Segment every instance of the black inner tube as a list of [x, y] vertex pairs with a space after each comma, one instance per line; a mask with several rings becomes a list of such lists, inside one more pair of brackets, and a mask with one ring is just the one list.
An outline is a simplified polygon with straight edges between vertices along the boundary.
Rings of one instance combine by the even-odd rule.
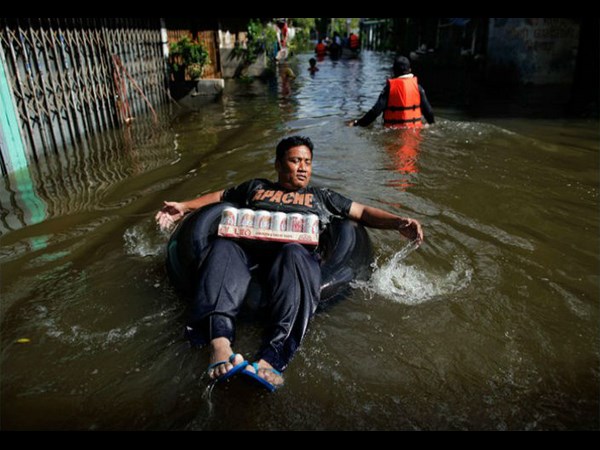
[[[325, 304], [344, 297], [349, 292], [349, 281], [367, 279], [370, 273], [370, 265], [373, 259], [372, 245], [366, 230], [363, 226], [349, 219], [333, 218], [331, 222], [320, 235], [318, 250], [322, 258], [321, 267], [322, 274], [320, 303]], [[193, 212], [184, 218], [170, 238], [167, 249], [167, 272], [172, 283], [179, 292], [186, 297], [192, 294], [192, 281], [207, 252], [209, 245], [216, 236], [222, 210], [228, 206], [238, 207], [230, 202], [222, 202], [204, 207]], [[260, 283], [254, 282], [249, 289], [249, 296], [255, 299], [261, 296], [255, 292]]]

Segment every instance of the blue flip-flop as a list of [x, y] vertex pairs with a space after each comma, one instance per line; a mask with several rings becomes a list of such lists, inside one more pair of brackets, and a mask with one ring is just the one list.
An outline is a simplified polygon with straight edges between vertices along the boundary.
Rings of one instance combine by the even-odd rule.
[[[229, 371], [213, 380], [214, 383], [225, 381], [231, 377], [245, 368], [249, 363], [245, 360], [237, 365], [236, 365]], [[209, 365], [207, 369], [207, 374], [211, 370], [219, 366], [224, 364], [229, 363], [233, 364], [236, 354], [232, 353], [228, 360], [219, 361], [215, 363]]]
[[[242, 374], [257, 382], [271, 393], [283, 385], [284, 384], [278, 385], [274, 385], [258, 375], [259, 366], [257, 362], [254, 362], [250, 365], [255, 369], [256, 373], [251, 372], [247, 370], [243, 370]], [[271, 371], [277, 375], [282, 376], [282, 373], [273, 368], [262, 368]]]

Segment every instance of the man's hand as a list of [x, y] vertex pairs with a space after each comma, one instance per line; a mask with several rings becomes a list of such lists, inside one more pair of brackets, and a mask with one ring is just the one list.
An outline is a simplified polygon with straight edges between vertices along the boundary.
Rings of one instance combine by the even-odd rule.
[[185, 214], [186, 210], [185, 206], [181, 203], [177, 202], [170, 202], [164, 201], [164, 205], [162, 209], [157, 213], [155, 217], [156, 223], [160, 226], [161, 230], [168, 230], [172, 228], [176, 222], [182, 218]]
[[351, 120], [347, 122], [346, 123], [347, 126], [352, 127], [357, 126], [357, 120], [351, 119], [353, 120]]
[[423, 233], [421, 225], [419, 221], [411, 218], [403, 217], [393, 214], [381, 209], [356, 202], [352, 202], [348, 217], [367, 226], [380, 229], [399, 230], [401, 235], [413, 241], [419, 246], [423, 241]]
[[400, 227], [399, 230], [400, 234], [409, 239], [415, 241], [419, 246], [423, 241], [424, 237], [421, 225], [418, 220], [408, 218], [406, 224]]

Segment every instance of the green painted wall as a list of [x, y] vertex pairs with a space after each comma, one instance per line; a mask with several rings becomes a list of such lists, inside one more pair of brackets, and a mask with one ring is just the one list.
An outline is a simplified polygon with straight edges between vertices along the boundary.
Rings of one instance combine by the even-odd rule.
[[4, 162], [7, 167], [8, 172], [16, 171], [23, 168], [27, 167], [28, 163], [26, 156], [25, 149], [20, 132], [18, 119], [16, 113], [16, 106], [13, 99], [10, 84], [7, 77], [6, 63], [3, 50], [0, 47], [0, 145], [3, 150], [2, 154], [5, 159]]

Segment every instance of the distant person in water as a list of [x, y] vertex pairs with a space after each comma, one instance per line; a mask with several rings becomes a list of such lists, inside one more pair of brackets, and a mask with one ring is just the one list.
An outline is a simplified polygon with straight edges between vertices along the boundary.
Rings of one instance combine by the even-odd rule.
[[339, 35], [339, 33], [335, 32], [334, 36], [331, 43], [329, 44], [328, 49], [329, 55], [332, 60], [336, 60], [340, 58], [342, 50], [341, 43], [341, 39]]
[[278, 49], [277, 54], [275, 58], [278, 61], [282, 61], [287, 59], [288, 55], [288, 50], [287, 46], [288, 38], [288, 26], [285, 18], [281, 18], [276, 21], [276, 27], [275, 27], [277, 38]]
[[348, 122], [348, 126], [360, 126], [365, 127], [371, 124], [382, 112], [385, 126], [396, 128], [423, 128], [423, 117], [429, 125], [435, 123], [433, 111], [424, 90], [418, 83], [417, 77], [412, 74], [409, 59], [401, 55], [395, 59], [393, 67], [394, 78], [387, 79], [386, 84], [374, 106], [362, 118]]
[[294, 72], [289, 65], [285, 64], [281, 64], [280, 67], [280, 71], [281, 77], [286, 79], [287, 80], [296, 78], [296, 76]]
[[279, 47], [279, 49], [283, 49], [287, 47], [288, 35], [288, 27], [286, 19], [282, 18], [276, 21], [276, 28], [277, 40]]
[[291, 84], [290, 82], [296, 78], [295, 74], [288, 64], [284, 63], [279, 65], [279, 71], [281, 79], [281, 96], [285, 97], [289, 96], [291, 92]]
[[358, 36], [352, 32], [349, 36], [349, 48], [354, 51], [358, 51], [360, 48], [360, 40]]
[[308, 70], [312, 76], [313, 75], [320, 69], [316, 66], [317, 62], [315, 58], [310, 58], [309, 61], [309, 66]]
[[315, 47], [315, 52], [317, 56], [319, 56], [323, 57], [326, 55], [327, 49], [326, 45], [324, 44], [322, 39], [319, 39], [319, 40], [316, 46]]

